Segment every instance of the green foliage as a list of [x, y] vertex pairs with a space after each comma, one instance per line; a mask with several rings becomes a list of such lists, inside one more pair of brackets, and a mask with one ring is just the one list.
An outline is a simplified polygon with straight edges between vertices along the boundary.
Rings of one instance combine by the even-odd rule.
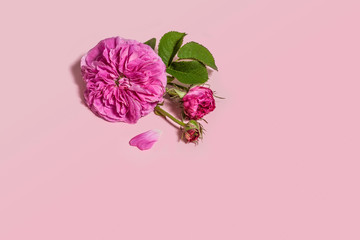
[[201, 63], [197, 61], [187, 61], [185, 62], [173, 62], [170, 67], [168, 67], [166, 71], [177, 79], [181, 82], [185, 84], [200, 84], [205, 83], [208, 79], [208, 75], [206, 67]]
[[148, 45], [153, 49], [155, 49], [156, 43], [156, 38], [151, 38], [151, 39], [145, 42], [143, 43], [147, 45]]
[[172, 31], [163, 35], [161, 39], [159, 44], [158, 53], [161, 58], [167, 67], [171, 64], [174, 57], [182, 45], [183, 39], [185, 37], [186, 33], [182, 33], [174, 31]]
[[217, 65], [216, 67], [215, 61], [213, 56], [207, 48], [195, 42], [190, 42], [181, 47], [178, 53], [179, 60], [180, 59], [193, 59], [199, 61], [215, 70], [218, 70]]

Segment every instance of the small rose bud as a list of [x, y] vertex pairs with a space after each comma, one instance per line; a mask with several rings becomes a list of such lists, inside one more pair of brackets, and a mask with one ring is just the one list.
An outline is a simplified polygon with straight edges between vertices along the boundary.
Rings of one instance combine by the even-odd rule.
[[188, 93], [182, 98], [184, 110], [185, 115], [191, 119], [196, 120], [201, 119], [202, 117], [215, 109], [215, 101], [214, 99], [212, 90], [208, 88], [199, 86], [190, 89]]
[[202, 138], [202, 132], [203, 130], [201, 124], [194, 120], [190, 120], [183, 128], [183, 139], [184, 137], [187, 142], [187, 143], [192, 142], [197, 143], [199, 138]]

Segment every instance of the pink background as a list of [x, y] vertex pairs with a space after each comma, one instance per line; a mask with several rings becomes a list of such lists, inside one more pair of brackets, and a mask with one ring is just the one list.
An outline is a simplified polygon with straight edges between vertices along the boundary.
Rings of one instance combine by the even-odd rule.
[[[359, 0], [308, 0], [302, 1], [276, 0], [233, 0], [209, 1], [187, 0], [175, 2], [167, 0], [140, 1], [69, 1], [24, 1], [2, 3], [0, 7], [1, 51], [0, 199], [0, 240], [20, 239], [50, 240], [77, 239], [174, 240], [207, 239], [275, 239], [360, 239], [360, 181], [359, 168], [360, 118], [359, 109], [360, 65]], [[140, 120], [137, 125], [110, 123], [98, 118], [81, 103], [79, 84], [79, 58], [103, 38], [119, 35], [123, 37], [145, 41], [152, 37], [159, 37], [170, 29], [189, 33], [184, 41], [197, 41], [208, 47], [214, 55], [220, 71], [213, 73], [209, 82], [218, 95], [227, 99], [217, 101], [217, 109], [207, 117], [206, 134], [202, 143], [196, 146], [179, 142], [176, 129], [159, 117], [152, 114]], [[154, 128], [164, 130], [161, 139], [151, 150], [142, 152], [127, 143], [136, 134]]]

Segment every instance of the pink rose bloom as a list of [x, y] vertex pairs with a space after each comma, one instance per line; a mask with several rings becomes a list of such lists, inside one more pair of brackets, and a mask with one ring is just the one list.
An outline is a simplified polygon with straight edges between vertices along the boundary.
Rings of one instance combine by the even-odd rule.
[[81, 69], [83, 78], [86, 83], [86, 89], [84, 93], [85, 100], [90, 109], [97, 115], [102, 118], [111, 122], [117, 122], [136, 123], [140, 118], [152, 112], [157, 103], [163, 100], [163, 95], [165, 92], [166, 81], [165, 66], [160, 57], [147, 45], [133, 40], [129, 40], [117, 37], [102, 40], [81, 59]]
[[182, 98], [185, 116], [186, 114], [190, 119], [197, 120], [202, 118], [202, 117], [215, 109], [215, 101], [214, 99], [212, 90], [208, 88], [199, 86], [190, 89], [188, 93]]

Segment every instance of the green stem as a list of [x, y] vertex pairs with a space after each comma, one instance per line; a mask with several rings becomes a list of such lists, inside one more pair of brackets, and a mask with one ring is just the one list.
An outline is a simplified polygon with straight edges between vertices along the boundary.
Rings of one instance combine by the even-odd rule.
[[155, 111], [166, 117], [170, 118], [171, 120], [175, 122], [181, 126], [185, 126], [186, 124], [183, 122], [179, 120], [163, 109], [158, 105], [155, 107]]
[[189, 91], [188, 90], [190, 89], [188, 87], [182, 86], [178, 84], [170, 82], [166, 83], [169, 85], [175, 86], [183, 90]]

